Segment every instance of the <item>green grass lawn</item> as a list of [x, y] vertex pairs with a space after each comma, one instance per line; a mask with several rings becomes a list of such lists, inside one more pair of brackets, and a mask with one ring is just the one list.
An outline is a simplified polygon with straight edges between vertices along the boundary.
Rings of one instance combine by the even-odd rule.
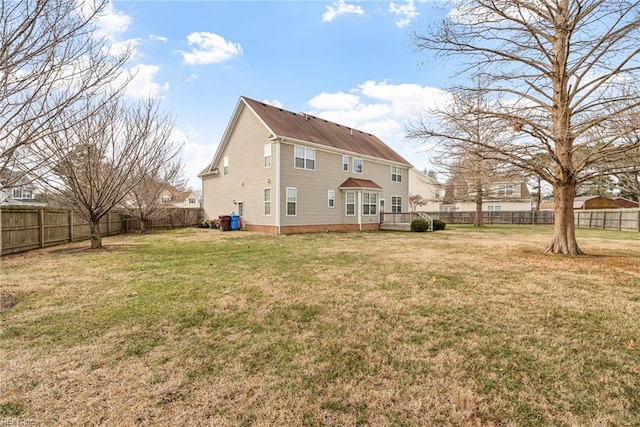
[[0, 418], [31, 420], [37, 425], [271, 425], [511, 426], [640, 426], [640, 234], [578, 229], [579, 243], [588, 256], [570, 258], [540, 253], [552, 233], [549, 227], [490, 226], [483, 229], [450, 226], [438, 233], [338, 233], [279, 236], [200, 229], [178, 230], [154, 234], [105, 238], [106, 250], [88, 251], [86, 242], [2, 258], [2, 293], [12, 297], [0, 314], [1, 387]]

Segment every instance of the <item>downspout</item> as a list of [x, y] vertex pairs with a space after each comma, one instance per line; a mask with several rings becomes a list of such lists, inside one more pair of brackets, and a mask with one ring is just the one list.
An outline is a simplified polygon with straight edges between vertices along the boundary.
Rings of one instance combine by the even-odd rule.
[[362, 191], [357, 191], [357, 208], [356, 206], [357, 212], [357, 217], [358, 221], [359, 231], [362, 231]]
[[276, 231], [279, 236], [281, 233], [281, 193], [281, 168], [280, 147], [281, 145], [279, 140], [275, 140], [276, 150], [276, 202]]

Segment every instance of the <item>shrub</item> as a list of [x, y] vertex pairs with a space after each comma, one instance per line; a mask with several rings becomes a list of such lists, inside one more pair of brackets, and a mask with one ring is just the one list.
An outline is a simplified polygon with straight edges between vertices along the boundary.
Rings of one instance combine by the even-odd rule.
[[417, 218], [411, 222], [411, 226], [410, 227], [412, 232], [424, 232], [428, 230], [429, 228], [429, 224], [425, 219], [421, 218]]
[[433, 227], [434, 231], [443, 230], [445, 229], [446, 225], [447, 224], [438, 219], [434, 219], [436, 220], [433, 220]]

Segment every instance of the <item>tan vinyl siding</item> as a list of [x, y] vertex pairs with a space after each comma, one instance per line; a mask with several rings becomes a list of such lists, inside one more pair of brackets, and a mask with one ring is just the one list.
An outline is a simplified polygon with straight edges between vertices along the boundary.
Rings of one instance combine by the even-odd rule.
[[[294, 169], [294, 143], [281, 143], [281, 183], [280, 206], [282, 213], [286, 208], [285, 191], [286, 187], [297, 187], [298, 204], [296, 217], [281, 215], [281, 226], [328, 224], [357, 224], [358, 216], [347, 216], [345, 210], [345, 193], [337, 188], [348, 178], [352, 177], [371, 180], [383, 188], [378, 194], [389, 203], [392, 194], [402, 196], [404, 205], [408, 200], [408, 169], [402, 166], [403, 182], [399, 183], [391, 181], [391, 164], [360, 157], [364, 159], [363, 173], [354, 174], [351, 169], [353, 155], [350, 155], [350, 168], [348, 173], [343, 172], [342, 152], [332, 152], [325, 149], [316, 149], [315, 171]], [[362, 217], [362, 225], [379, 222], [379, 215], [368, 215]], [[327, 202], [327, 190], [335, 190], [335, 208], [329, 208]]]
[[[232, 201], [243, 202], [244, 211], [243, 220], [245, 224], [267, 225], [274, 226], [276, 222], [275, 206], [276, 194], [276, 177], [277, 163], [275, 143], [272, 148], [271, 168], [264, 168], [264, 145], [269, 143], [269, 132], [253, 112], [246, 107], [242, 107], [237, 121], [219, 158], [219, 164], [213, 166], [219, 168], [220, 172], [219, 176], [208, 176], [203, 178], [204, 209], [205, 218], [216, 218], [220, 215], [227, 215], [233, 212], [238, 213], [238, 207]], [[272, 187], [272, 209], [271, 216], [264, 216], [264, 187]], [[229, 176], [222, 176], [223, 159], [226, 155], [229, 159]]]

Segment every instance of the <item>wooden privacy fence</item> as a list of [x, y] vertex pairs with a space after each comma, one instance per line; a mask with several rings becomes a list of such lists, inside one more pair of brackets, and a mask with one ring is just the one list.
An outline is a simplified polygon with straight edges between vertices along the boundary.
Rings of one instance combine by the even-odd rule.
[[[90, 238], [90, 227], [89, 223], [71, 210], [52, 209], [46, 208], [2, 207], [0, 220], [2, 245], [1, 255], [22, 252]], [[202, 218], [202, 209], [190, 209], [170, 208], [165, 211], [163, 216], [147, 222], [147, 230], [152, 230], [196, 226]], [[113, 235], [128, 232], [135, 232], [140, 230], [140, 222], [121, 213], [111, 212], [104, 216], [100, 221], [101, 232], [103, 236]]]
[[[483, 223], [489, 225], [493, 224], [538, 225], [546, 225], [553, 224], [554, 220], [554, 211], [499, 211], [495, 212], [491, 212], [483, 212]], [[439, 219], [448, 224], [473, 224], [476, 216], [475, 212], [427, 212], [428, 215], [435, 219]]]
[[[640, 232], [640, 209], [622, 209], [608, 210], [599, 209], [595, 210], [574, 210], [574, 224], [580, 228], [597, 228], [611, 230], [630, 230]], [[483, 212], [483, 223], [489, 225], [493, 224], [536, 225], [552, 225], [554, 221], [554, 211], [501, 211], [499, 212]], [[439, 219], [450, 224], [474, 224], [475, 212], [427, 212], [428, 215], [435, 219]]]

